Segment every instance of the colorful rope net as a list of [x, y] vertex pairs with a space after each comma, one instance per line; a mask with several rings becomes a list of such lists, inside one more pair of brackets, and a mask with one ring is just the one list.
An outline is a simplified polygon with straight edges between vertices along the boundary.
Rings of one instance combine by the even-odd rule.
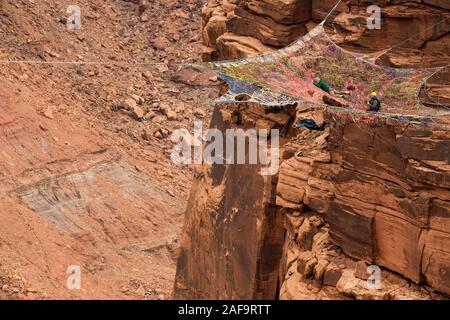
[[[409, 69], [386, 67], [375, 64], [389, 49], [370, 54], [359, 54], [347, 51], [336, 45], [327, 34], [322, 23], [306, 35], [289, 46], [270, 54], [233, 61], [198, 63], [189, 66], [202, 70], [211, 70], [228, 84], [229, 91], [216, 102], [242, 102], [242, 93], [247, 96], [246, 101], [259, 103], [265, 105], [276, 105], [280, 106], [296, 103], [309, 103], [326, 106], [331, 110], [345, 111], [350, 114], [398, 119], [408, 121], [412, 117], [414, 122], [430, 123], [435, 119], [450, 115], [448, 107], [440, 103], [437, 108], [430, 108], [421, 103], [420, 96], [428, 79], [445, 68]], [[382, 102], [382, 109], [377, 113], [368, 112], [368, 99], [374, 90]], [[316, 76], [327, 83], [331, 89], [329, 94], [314, 84]]]

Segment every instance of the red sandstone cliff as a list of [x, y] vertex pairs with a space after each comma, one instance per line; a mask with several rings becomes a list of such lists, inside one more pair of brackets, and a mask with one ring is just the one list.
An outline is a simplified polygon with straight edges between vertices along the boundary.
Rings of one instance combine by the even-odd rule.
[[[450, 11], [450, 6], [448, 0], [390, 0], [386, 1], [362, 0], [343, 0], [326, 24], [329, 33], [337, 44], [354, 51], [370, 52], [398, 46], [388, 54], [391, 64], [398, 66], [443, 65], [450, 59]], [[234, 59], [271, 51], [289, 44], [321, 22], [338, 1], [336, 0], [210, 0], [203, 9], [204, 26], [203, 35], [205, 46], [204, 59]], [[381, 30], [371, 30], [367, 29], [367, 19], [370, 15], [367, 11], [367, 7], [373, 4], [381, 6]]]
[[[362, 299], [428, 299], [441, 297], [437, 292], [450, 294], [450, 168], [449, 164], [450, 146], [447, 130], [393, 122], [374, 124], [336, 120], [330, 111], [324, 114], [332, 126], [324, 132], [294, 131], [287, 127], [289, 112], [263, 114], [261, 106], [242, 106], [217, 107], [211, 126], [224, 130], [231, 127], [258, 128], [263, 122], [265, 127], [278, 128], [283, 132], [282, 164], [278, 175], [269, 177], [259, 176], [259, 167], [247, 165], [225, 165], [201, 166], [196, 171], [195, 180], [187, 210], [175, 285], [175, 296], [179, 298], [271, 299], [279, 297], [286, 299], [315, 299], [352, 297]], [[366, 267], [374, 264], [382, 267], [382, 289], [373, 291], [366, 288]], [[298, 105], [296, 114], [304, 116], [312, 111], [308, 107]], [[244, 124], [237, 123], [235, 119], [245, 119]], [[236, 116], [237, 107], [241, 116]]]
[[[259, 105], [241, 103], [229, 106], [217, 106], [210, 126], [224, 130], [232, 127], [249, 128], [279, 128], [282, 133], [282, 162], [278, 175], [270, 177], [259, 176], [259, 166], [201, 166], [197, 168], [184, 225], [174, 293], [177, 298], [274, 299], [441, 299], [450, 294], [450, 149], [447, 117], [439, 120], [444, 126], [418, 125], [395, 121], [371, 123], [341, 119], [331, 112], [320, 111], [304, 105], [293, 106], [280, 113], [272, 113]], [[268, 52], [291, 42], [323, 19], [336, 1], [268, 0], [252, 1], [210, 1], [204, 8], [204, 59], [238, 58]], [[389, 53], [389, 62], [395, 65], [432, 65], [448, 63], [449, 24], [431, 27], [449, 14], [447, 1], [388, 1], [383, 8], [383, 20], [390, 29], [373, 32], [351, 27], [350, 23], [364, 14], [366, 1], [344, 1], [327, 27], [338, 44], [355, 49], [371, 51], [385, 48], [426, 29], [422, 34]], [[327, 120], [330, 126], [325, 132], [293, 131], [289, 122], [295, 115], [305, 117], [318, 114]], [[448, 72], [429, 80], [428, 95], [422, 97], [428, 104], [445, 103], [449, 96], [446, 87]], [[382, 288], [374, 290], [367, 287], [368, 265], [380, 266]]]

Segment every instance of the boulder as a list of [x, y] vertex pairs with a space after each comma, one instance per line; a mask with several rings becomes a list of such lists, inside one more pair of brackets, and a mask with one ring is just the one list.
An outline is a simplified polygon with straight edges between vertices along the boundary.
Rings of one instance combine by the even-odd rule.
[[251, 37], [238, 35], [228, 32], [218, 38], [216, 47], [218, 59], [236, 59], [253, 56], [261, 54], [268, 53], [273, 51], [273, 49], [265, 45], [259, 40], [255, 38]]
[[323, 280], [323, 285], [335, 287], [340, 279], [343, 273], [342, 269], [341, 269], [336, 266], [329, 264], [325, 269]]
[[358, 261], [355, 265], [355, 277], [360, 279], [362, 280], [366, 280], [368, 279], [367, 268], [367, 264], [363, 261]]
[[168, 120], [171, 121], [176, 120], [177, 118], [177, 113], [175, 111], [171, 110], [167, 110], [166, 115]]

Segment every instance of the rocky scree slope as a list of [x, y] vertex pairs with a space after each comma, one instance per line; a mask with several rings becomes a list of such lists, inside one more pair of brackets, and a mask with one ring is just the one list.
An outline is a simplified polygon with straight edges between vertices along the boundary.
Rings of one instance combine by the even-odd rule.
[[[174, 293], [176, 298], [233, 299], [441, 299], [450, 293], [450, 253], [448, 249], [450, 241], [450, 184], [450, 150], [448, 130], [398, 122], [375, 123], [363, 123], [335, 119], [335, 115], [307, 105], [290, 106], [281, 112], [270, 112], [264, 107], [250, 102], [217, 106], [210, 126], [225, 132], [229, 128], [253, 129], [276, 128], [281, 130], [281, 165], [278, 174], [271, 176], [260, 176], [261, 165], [204, 165], [197, 168], [184, 225]], [[312, 132], [306, 129], [296, 130], [290, 127], [293, 117], [312, 118], [319, 124], [328, 121], [329, 127], [323, 132]], [[367, 288], [368, 265], [376, 265], [381, 268], [381, 289]], [[448, 125], [450, 118], [441, 120]]]
[[[196, 59], [201, 49], [199, 6], [197, 1], [136, 1], [78, 1], [81, 11], [82, 30], [69, 31], [66, 26], [68, 1], [49, 1], [1, 0], [0, 5], [0, 158], [0, 299], [18, 299], [111, 298], [164, 299], [171, 295], [179, 233], [192, 173], [191, 168], [175, 166], [170, 159], [170, 133], [177, 127], [191, 128], [193, 122], [211, 114], [204, 103], [217, 96], [217, 89], [210, 79], [193, 79], [190, 74], [177, 75], [177, 63]], [[81, 290], [69, 290], [66, 286], [69, 265], [78, 265], [81, 269]], [[4, 61], [31, 61], [36, 63], [17, 63]]]

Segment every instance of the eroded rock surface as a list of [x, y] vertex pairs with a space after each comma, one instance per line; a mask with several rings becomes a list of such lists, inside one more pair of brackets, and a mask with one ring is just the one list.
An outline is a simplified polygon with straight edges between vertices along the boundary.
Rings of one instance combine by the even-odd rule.
[[[282, 144], [282, 161], [278, 175], [269, 179], [261, 177], [257, 168], [249, 166], [223, 166], [203, 167], [198, 169], [188, 208], [181, 245], [182, 253], [178, 265], [175, 295], [182, 298], [213, 298], [240, 299], [263, 298], [302, 299], [438, 299], [450, 293], [449, 278], [450, 210], [449, 160], [450, 148], [447, 131], [437, 126], [425, 126], [389, 121], [381, 123], [358, 122], [337, 118], [335, 114], [306, 105], [299, 105], [296, 109], [297, 117], [316, 119], [318, 125], [327, 120], [328, 126], [325, 131], [295, 130], [291, 128], [295, 115], [283, 110], [286, 115], [278, 124], [272, 122], [269, 127], [278, 126], [283, 133]], [[239, 114], [239, 127], [255, 127], [258, 122], [276, 118], [274, 113], [266, 114], [252, 103], [243, 108], [241, 103], [230, 115], [227, 106], [217, 110], [211, 126], [222, 128], [224, 117], [233, 124], [233, 114]], [[373, 281], [370, 265], [381, 270], [381, 288], [368, 286], [368, 280]]]
[[[397, 66], [417, 66], [444, 65], [450, 59], [449, 12], [448, 1], [442, 0], [406, 1], [362, 1], [346, 0], [341, 2], [327, 24], [327, 30], [337, 44], [354, 51], [370, 52], [386, 49], [392, 46], [397, 46], [388, 53], [388, 63]], [[203, 8], [204, 29], [203, 37], [205, 45], [204, 59], [234, 59], [264, 53], [288, 45], [300, 36], [305, 34], [324, 19], [337, 2], [336, 0], [209, 0]], [[370, 15], [367, 10], [369, 5], [379, 5], [382, 17], [380, 29], [368, 29], [367, 20]]]
[[[196, 168], [194, 184], [188, 204], [182, 238], [181, 254], [178, 263], [174, 294], [176, 298], [231, 299], [275, 299], [277, 295], [279, 261], [281, 257], [284, 243], [283, 215], [279, 214], [279, 207], [274, 205], [275, 190], [274, 189], [275, 177], [260, 175], [261, 165], [205, 165]], [[284, 122], [271, 118], [271, 114], [263, 116], [247, 112], [237, 113], [235, 105], [228, 108], [216, 107], [211, 125], [225, 133], [225, 129], [237, 127], [247, 129], [261, 126], [278, 129]], [[288, 113], [283, 117], [289, 119]]]
[[[328, 119], [332, 124], [330, 131], [316, 137], [300, 140], [296, 146], [300, 151], [283, 162], [280, 170], [277, 204], [289, 209], [288, 224], [299, 211], [303, 221], [300, 227], [287, 228], [287, 256], [296, 255], [298, 271], [303, 279], [315, 279], [321, 289], [330, 285], [336, 287], [339, 293], [359, 299], [416, 299], [415, 291], [420, 290], [422, 298], [433, 298], [434, 290], [449, 294], [450, 290], [448, 286], [450, 262], [448, 258], [448, 250], [442, 247], [445, 242], [448, 247], [450, 229], [447, 224], [450, 218], [449, 203], [449, 158], [448, 131], [443, 129], [399, 124], [372, 125], [365, 123], [348, 123], [340, 121], [328, 113]], [[361, 263], [383, 267], [382, 278], [383, 289], [372, 291], [365, 288], [365, 282], [355, 280], [355, 274], [365, 274]], [[305, 224], [304, 219], [325, 219], [321, 229], [311, 231], [310, 223]], [[298, 298], [289, 286], [290, 279], [288, 274], [282, 294], [286, 298]], [[290, 199], [284, 191], [285, 185], [297, 188], [297, 192], [291, 189], [291, 194], [302, 194], [301, 199]], [[396, 272], [406, 278], [392, 282], [393, 274], [387, 270]], [[431, 287], [427, 294], [412, 283]], [[306, 267], [312, 263], [321, 271], [314, 273]], [[320, 298], [326, 298], [327, 290], [321, 292]], [[319, 244], [304, 245], [319, 240]], [[405, 286], [411, 289], [404, 293]], [[342, 252], [335, 251], [336, 245]], [[307, 136], [315, 134], [304, 132]], [[397, 295], [401, 287], [401, 295]]]

